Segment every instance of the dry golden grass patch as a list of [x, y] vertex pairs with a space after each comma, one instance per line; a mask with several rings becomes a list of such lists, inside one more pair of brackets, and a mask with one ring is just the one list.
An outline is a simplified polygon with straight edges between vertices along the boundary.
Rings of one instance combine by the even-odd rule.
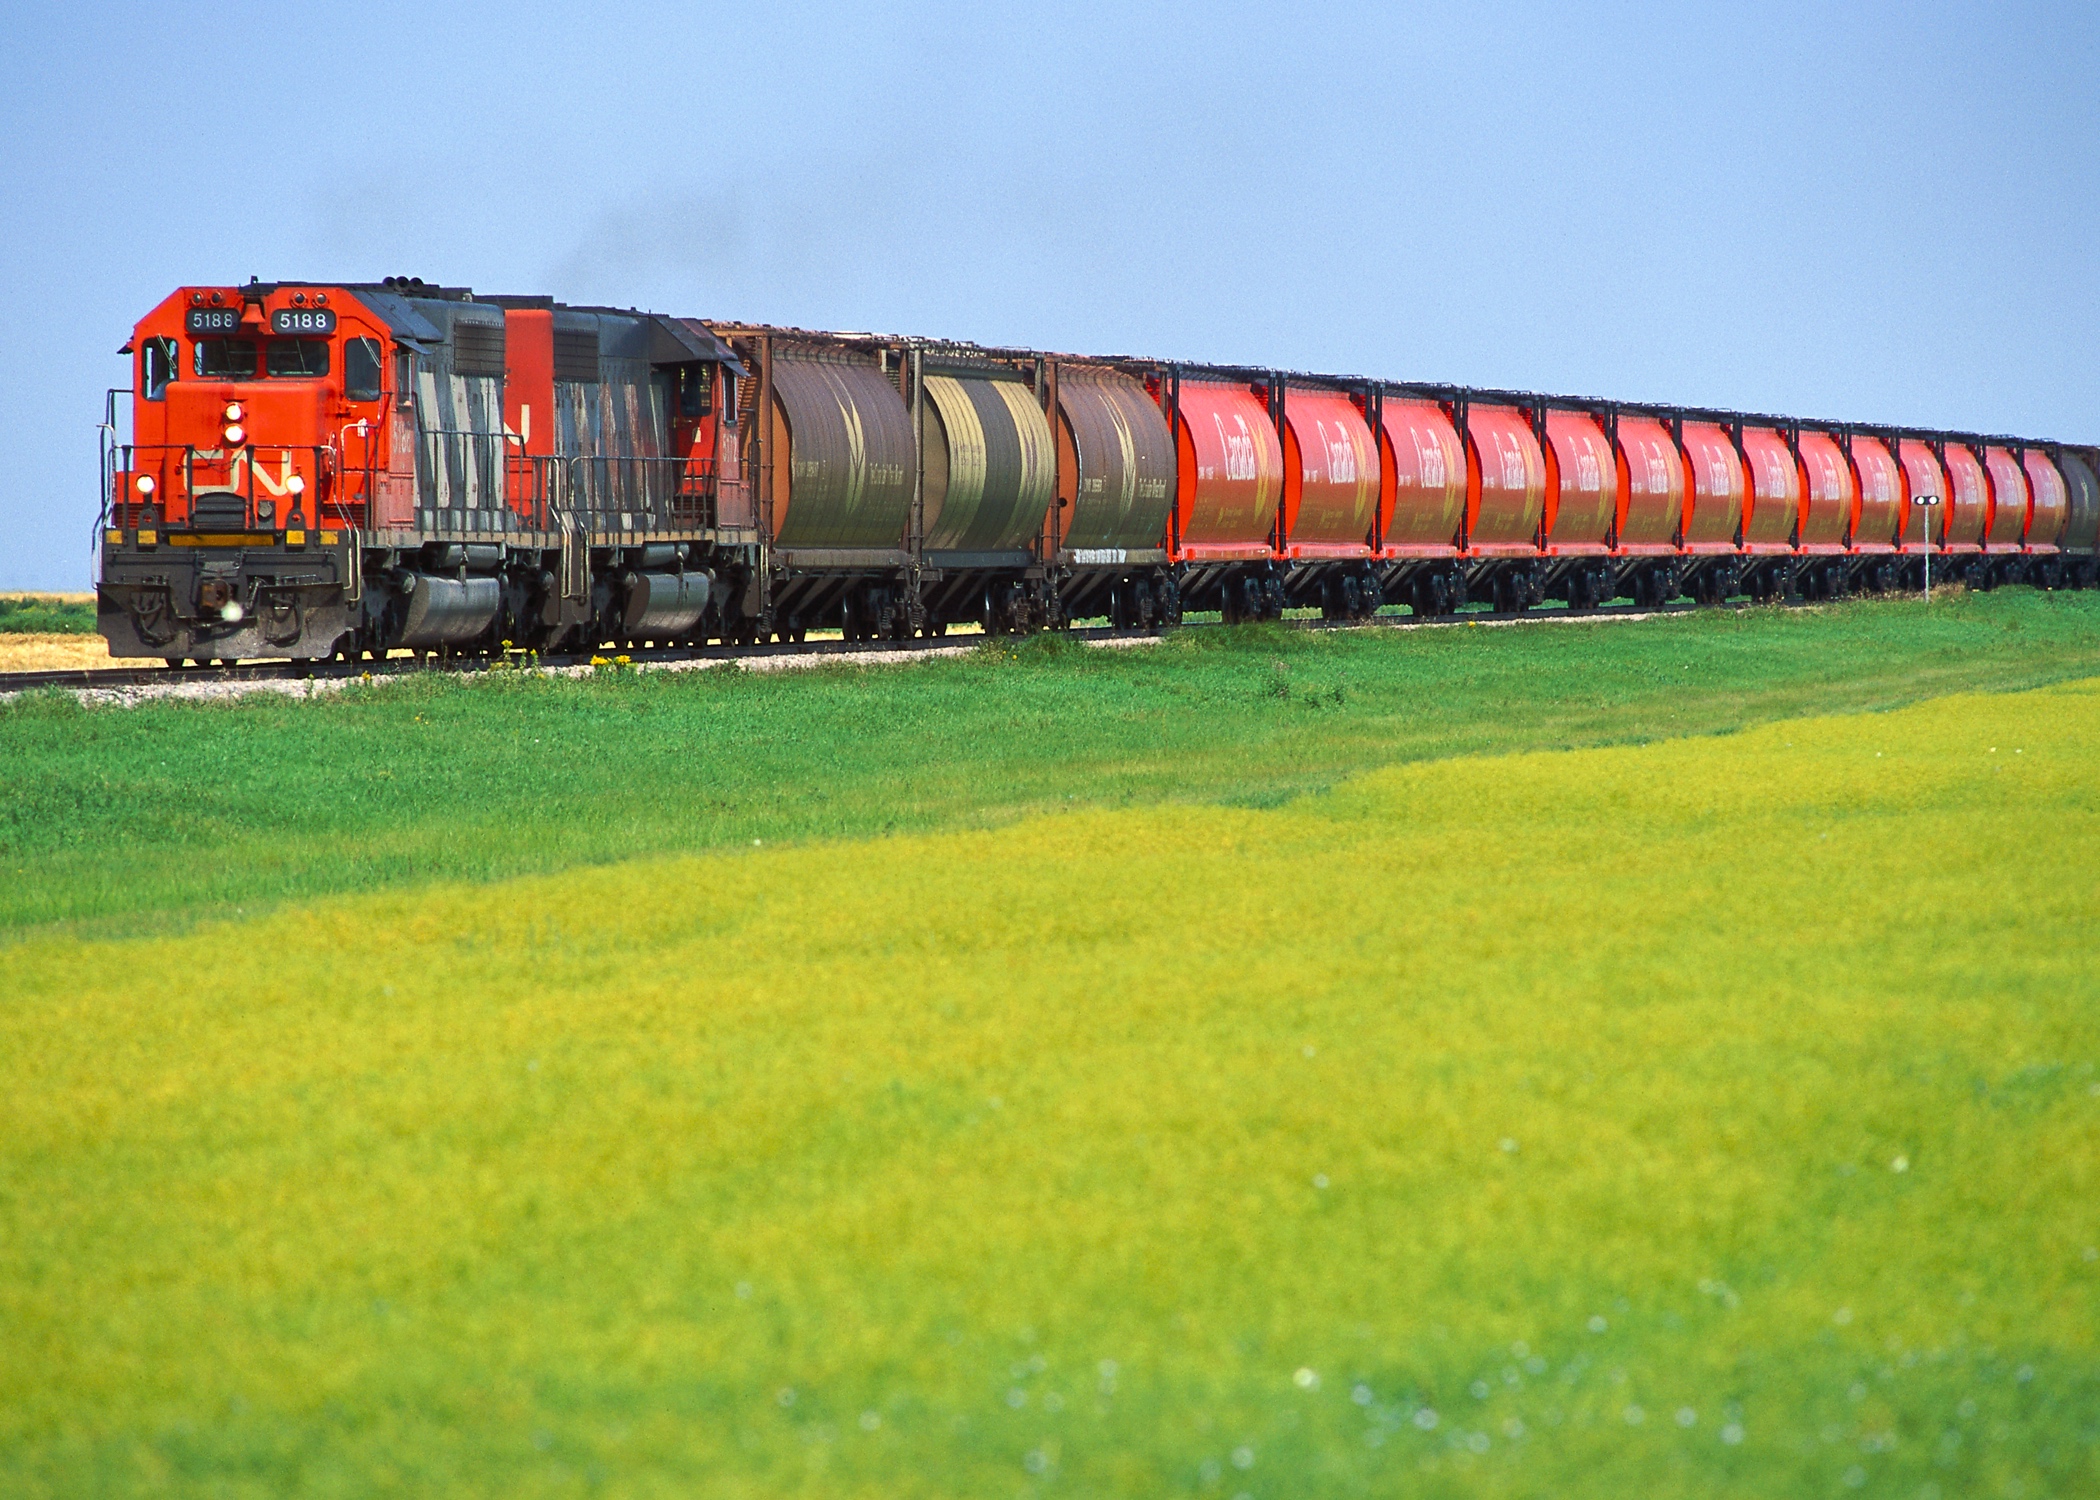
[[99, 635], [32, 633], [28, 634], [0, 634], [0, 671], [9, 672], [100, 668], [161, 665], [160, 658], [134, 659], [112, 657], [104, 638]]

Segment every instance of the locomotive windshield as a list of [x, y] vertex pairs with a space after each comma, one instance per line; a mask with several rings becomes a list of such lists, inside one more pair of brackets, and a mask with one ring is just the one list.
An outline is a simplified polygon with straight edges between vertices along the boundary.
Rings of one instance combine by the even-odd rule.
[[276, 338], [269, 341], [266, 360], [267, 374], [272, 377], [297, 378], [316, 378], [326, 376], [329, 370], [329, 345], [325, 340], [309, 339]]
[[255, 378], [257, 367], [257, 343], [251, 339], [209, 339], [196, 341], [194, 348], [194, 367], [197, 377], [242, 380]]
[[[199, 378], [252, 380], [258, 377], [258, 343], [257, 339], [199, 339], [194, 346], [194, 369]], [[266, 341], [263, 367], [269, 378], [318, 378], [327, 375], [330, 365], [329, 346], [326, 340], [275, 338]]]

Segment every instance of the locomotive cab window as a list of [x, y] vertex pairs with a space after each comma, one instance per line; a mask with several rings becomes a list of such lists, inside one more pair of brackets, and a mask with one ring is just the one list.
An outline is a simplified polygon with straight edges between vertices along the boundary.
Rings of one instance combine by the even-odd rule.
[[269, 376], [279, 378], [316, 378], [326, 376], [329, 370], [329, 344], [323, 339], [273, 338], [269, 341], [267, 349], [267, 372]]
[[713, 365], [695, 363], [679, 366], [677, 371], [680, 415], [695, 420], [711, 411]]
[[194, 370], [197, 377], [242, 380], [254, 379], [257, 373], [257, 348], [254, 339], [203, 339], [194, 344]]
[[344, 348], [344, 373], [347, 399], [359, 401], [377, 400], [381, 393], [382, 356], [379, 341], [371, 338], [353, 338], [346, 341]]
[[178, 346], [173, 338], [156, 337], [145, 340], [141, 353], [141, 394], [149, 401], [164, 400], [167, 386], [176, 378], [179, 367]]

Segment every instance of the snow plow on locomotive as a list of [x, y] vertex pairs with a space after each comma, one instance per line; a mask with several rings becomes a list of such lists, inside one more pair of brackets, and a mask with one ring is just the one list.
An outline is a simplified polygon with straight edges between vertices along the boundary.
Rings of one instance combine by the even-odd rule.
[[1554, 598], [1580, 610], [1614, 600], [1823, 598], [1917, 586], [1924, 571], [1975, 586], [2093, 587], [2100, 540], [2100, 453], [2062, 444], [1313, 375], [773, 328], [499, 296], [396, 278], [377, 284], [269, 283], [180, 289], [134, 328], [130, 389], [110, 392], [104, 424], [99, 620], [114, 655], [191, 661], [802, 639], [813, 628], [865, 640], [941, 634], [958, 623], [1016, 633], [1096, 618], [1144, 630], [1208, 609], [1233, 623], [1312, 606], [1329, 619], [1364, 619], [1388, 604], [1441, 616], [1474, 601], [1517, 612]]

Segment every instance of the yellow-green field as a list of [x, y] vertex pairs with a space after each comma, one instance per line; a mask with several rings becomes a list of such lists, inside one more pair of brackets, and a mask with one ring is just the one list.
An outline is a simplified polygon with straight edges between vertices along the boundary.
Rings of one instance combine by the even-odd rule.
[[8, 1494], [940, 1496], [2073, 1496], [2100, 1493], [2099, 683], [1651, 744], [1391, 767], [1276, 808], [1171, 806], [1037, 816], [1007, 827], [640, 861], [498, 883], [319, 899], [173, 936], [103, 942], [32, 932], [0, 959], [0, 1490]]

